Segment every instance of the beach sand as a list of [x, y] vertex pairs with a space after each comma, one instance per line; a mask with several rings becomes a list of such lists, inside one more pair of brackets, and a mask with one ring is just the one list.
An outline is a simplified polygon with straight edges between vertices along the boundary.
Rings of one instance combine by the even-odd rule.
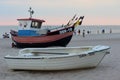
[[78, 69], [74, 70], [58, 71], [15, 71], [8, 69], [7, 65], [4, 59], [4, 56], [8, 54], [17, 54], [20, 49], [15, 48], [11, 48], [11, 39], [0, 39], [0, 80], [120, 80], [120, 52], [120, 34], [88, 34], [90, 35], [86, 35], [83, 39], [82, 35], [76, 36], [75, 34], [73, 37], [71, 41], [68, 45], [69, 46], [88, 46], [103, 45], [107, 45], [111, 47], [110, 52], [110, 54], [106, 55], [102, 62], [101, 61], [100, 65], [95, 68], [87, 69]]

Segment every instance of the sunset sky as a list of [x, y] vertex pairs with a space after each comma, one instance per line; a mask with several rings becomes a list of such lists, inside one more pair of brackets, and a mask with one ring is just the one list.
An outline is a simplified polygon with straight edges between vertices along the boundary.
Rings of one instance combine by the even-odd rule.
[[33, 15], [34, 18], [38, 18], [43, 19], [47, 22], [44, 23], [44, 25], [57, 25], [66, 24], [70, 18], [71, 19], [76, 13], [79, 16], [85, 16], [83, 23], [83, 25], [120, 25], [120, 0], [0, 0], [0, 25], [17, 25], [18, 23], [16, 19], [21, 18], [28, 18], [29, 16], [28, 10], [30, 6], [31, 6], [35, 13]]

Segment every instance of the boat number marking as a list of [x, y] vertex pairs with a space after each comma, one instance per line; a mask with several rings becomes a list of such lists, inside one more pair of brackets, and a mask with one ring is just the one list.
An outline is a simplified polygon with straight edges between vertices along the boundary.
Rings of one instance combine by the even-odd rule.
[[92, 53], [84, 54], [79, 55], [79, 59], [80, 58], [84, 57], [88, 55], [89, 56], [95, 55], [95, 53], [94, 52], [90, 52]]
[[68, 28], [68, 29], [61, 30], [60, 33], [61, 34], [68, 32], [71, 32], [72, 30], [72, 28]]

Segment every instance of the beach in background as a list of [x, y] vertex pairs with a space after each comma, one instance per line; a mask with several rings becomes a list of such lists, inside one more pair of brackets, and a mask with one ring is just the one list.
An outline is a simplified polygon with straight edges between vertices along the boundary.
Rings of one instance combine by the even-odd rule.
[[[88, 30], [90, 34], [101, 34], [104, 29], [105, 33], [111, 33], [109, 32], [114, 33], [120, 33], [120, 25], [82, 25], [75, 28], [76, 35], [77, 33], [78, 35], [78, 31], [79, 29], [82, 36], [83, 30], [85, 30], [85, 33], [88, 34]], [[18, 30], [18, 26], [0, 26], [0, 38], [4, 38], [3, 37], [2, 35], [6, 33], [8, 33], [10, 36], [10, 30]], [[60, 27], [58, 26], [42, 26], [42, 28], [51, 28], [49, 29]]]
[[120, 40], [120, 33], [110, 33], [112, 34], [107, 33], [105, 34], [93, 34], [85, 35], [85, 37], [84, 37], [81, 35], [74, 35], [72, 39], [68, 45], [69, 47], [72, 46], [89, 46], [102, 45], [106, 45], [111, 47], [110, 52], [110, 54], [106, 55], [102, 62], [95, 68], [89, 69], [78, 69], [74, 70], [60, 71], [15, 71], [11, 70], [8, 68], [4, 58], [4, 56], [9, 54], [10, 55], [14, 54], [16, 55], [20, 49], [16, 48], [11, 48], [11, 44], [12, 40], [10, 38], [0, 39], [0, 80], [119, 80], [120, 78], [119, 73], [120, 75], [120, 44], [119, 46]]

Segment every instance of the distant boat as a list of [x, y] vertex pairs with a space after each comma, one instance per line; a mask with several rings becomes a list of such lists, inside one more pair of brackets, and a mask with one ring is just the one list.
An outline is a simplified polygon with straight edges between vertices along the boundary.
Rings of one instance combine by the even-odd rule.
[[65, 25], [63, 25], [59, 27], [51, 29], [42, 29], [41, 27], [43, 22], [46, 22], [43, 20], [32, 18], [32, 14], [35, 12], [30, 8], [29, 13], [30, 11], [30, 18], [18, 19], [17, 19], [19, 22], [19, 30], [17, 31], [11, 30], [12, 42], [13, 40], [12, 45], [12, 47], [17, 47], [21, 48], [30, 47], [42, 47], [57, 46], [66, 46], [70, 41], [72, 37], [74, 30], [75, 27], [82, 24], [82, 23], [84, 16], [80, 16], [78, 19], [75, 14], [75, 16], [73, 16], [73, 18]]
[[10, 69], [19, 70], [65, 70], [69, 69], [86, 68], [90, 68], [98, 66], [102, 60], [105, 56], [106, 54], [110, 53], [109, 51], [110, 47], [108, 46], [83, 46], [79, 47], [65, 47], [43, 48], [27, 48], [20, 50], [18, 55], [7, 55], [4, 57], [8, 65], [9, 70]]

